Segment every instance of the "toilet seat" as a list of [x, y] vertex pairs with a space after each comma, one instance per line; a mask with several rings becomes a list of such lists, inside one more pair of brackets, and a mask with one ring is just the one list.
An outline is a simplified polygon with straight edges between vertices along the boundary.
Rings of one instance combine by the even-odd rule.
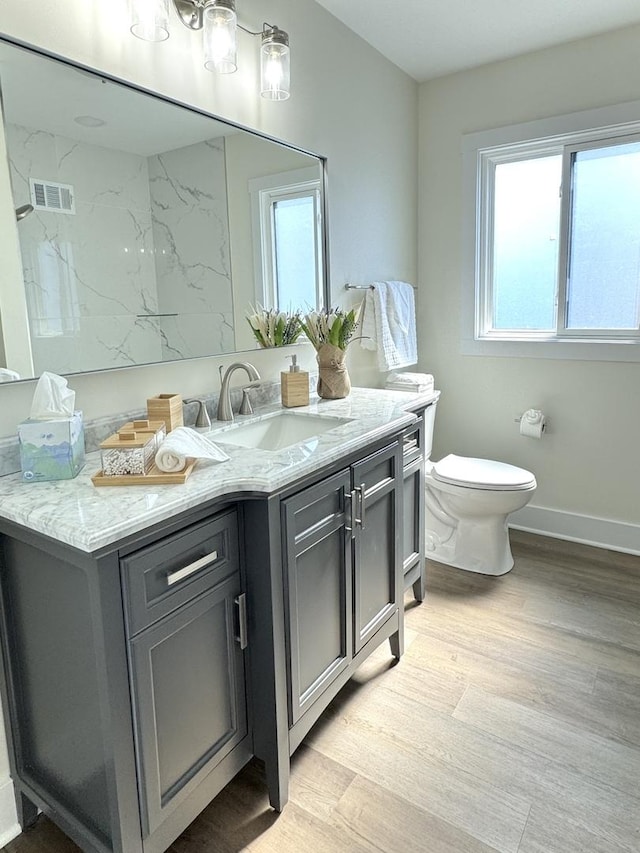
[[536, 486], [535, 476], [527, 470], [509, 464], [491, 460], [458, 456], [454, 454], [450, 454], [434, 464], [430, 472], [434, 479], [442, 483], [472, 489], [498, 491], [511, 491], [526, 490]]

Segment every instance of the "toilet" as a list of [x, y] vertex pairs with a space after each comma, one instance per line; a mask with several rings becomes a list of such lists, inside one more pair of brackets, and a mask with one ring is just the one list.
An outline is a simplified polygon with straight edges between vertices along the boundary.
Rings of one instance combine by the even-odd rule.
[[537, 486], [535, 476], [527, 470], [497, 461], [466, 457], [450, 454], [436, 463], [430, 460], [436, 403], [427, 409], [425, 444], [426, 457], [425, 498], [426, 558], [461, 569], [489, 575], [502, 575], [511, 570], [513, 562], [508, 536], [507, 519], [509, 515], [525, 506], [533, 496]]

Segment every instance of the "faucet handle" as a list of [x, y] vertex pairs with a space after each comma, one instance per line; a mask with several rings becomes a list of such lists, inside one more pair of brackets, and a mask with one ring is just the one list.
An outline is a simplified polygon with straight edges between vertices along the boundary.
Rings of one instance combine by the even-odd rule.
[[239, 410], [239, 414], [244, 415], [248, 415], [253, 413], [253, 411], [249, 395], [249, 391], [248, 386], [242, 389], [243, 398], [242, 396], [242, 402]]
[[196, 398], [183, 401], [185, 404], [192, 403], [198, 403], [199, 407], [195, 423], [195, 429], [210, 429], [211, 423], [209, 415], [207, 410], [205, 401], [203, 399]]

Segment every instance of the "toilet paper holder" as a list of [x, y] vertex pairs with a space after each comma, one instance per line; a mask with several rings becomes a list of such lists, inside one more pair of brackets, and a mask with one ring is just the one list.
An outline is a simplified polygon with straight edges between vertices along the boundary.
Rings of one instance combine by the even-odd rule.
[[[547, 432], [549, 425], [550, 421], [549, 417], [545, 414], [541, 413], [543, 419], [542, 428], [542, 432]], [[523, 414], [518, 415], [514, 418], [514, 422], [520, 424], [525, 413], [521, 413]]]

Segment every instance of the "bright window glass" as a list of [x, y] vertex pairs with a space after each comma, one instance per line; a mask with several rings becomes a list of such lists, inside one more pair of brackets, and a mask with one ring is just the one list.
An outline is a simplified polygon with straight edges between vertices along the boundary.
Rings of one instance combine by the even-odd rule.
[[530, 330], [551, 331], [556, 329], [556, 305], [562, 157], [557, 155], [527, 160], [496, 164], [494, 181], [493, 264], [492, 325], [495, 330]]
[[275, 284], [277, 305], [284, 310], [304, 306], [315, 308], [317, 300], [316, 291], [317, 282], [316, 235], [316, 213], [315, 194], [275, 201], [273, 205], [273, 221], [275, 256]]
[[572, 169], [572, 195], [569, 262], [567, 286], [567, 328], [593, 330], [637, 330], [640, 317], [640, 143], [633, 143], [578, 151], [574, 154]]

